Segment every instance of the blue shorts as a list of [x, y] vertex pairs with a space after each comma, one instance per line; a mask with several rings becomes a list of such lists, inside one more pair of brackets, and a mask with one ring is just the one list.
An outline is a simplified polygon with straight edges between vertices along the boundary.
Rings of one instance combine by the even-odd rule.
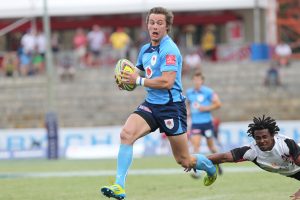
[[150, 127], [152, 132], [159, 128], [161, 133], [165, 133], [168, 136], [172, 136], [179, 135], [187, 132], [187, 120], [186, 107], [185, 102], [170, 102], [166, 104], [162, 105], [156, 104], [152, 104], [145, 101], [145, 102], [138, 106], [137, 110], [133, 113], [135, 113], [139, 115], [147, 122]]
[[192, 124], [191, 128], [191, 132], [190, 136], [199, 134], [207, 138], [212, 138], [214, 135], [213, 123], [211, 122], [206, 122], [208, 123], [196, 124]]

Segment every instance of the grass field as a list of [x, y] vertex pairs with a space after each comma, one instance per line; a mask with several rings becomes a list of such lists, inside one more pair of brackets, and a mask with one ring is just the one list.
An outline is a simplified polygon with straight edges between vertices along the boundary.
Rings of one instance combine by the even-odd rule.
[[[198, 180], [193, 179], [182, 171], [173, 160], [173, 158], [165, 157], [149, 157], [141, 159], [135, 159], [128, 175], [126, 187], [128, 200], [222, 200], [285, 200], [300, 187], [299, 182], [293, 179], [262, 171], [250, 163], [236, 164], [228, 164], [224, 165], [224, 175], [219, 177], [216, 183], [209, 187], [203, 186], [202, 179]], [[13, 161], [0, 161], [0, 200], [96, 200], [107, 199], [100, 195], [99, 190], [100, 186], [108, 184], [114, 180], [115, 160], [59, 160], [55, 161], [39, 160], [17, 160]]]

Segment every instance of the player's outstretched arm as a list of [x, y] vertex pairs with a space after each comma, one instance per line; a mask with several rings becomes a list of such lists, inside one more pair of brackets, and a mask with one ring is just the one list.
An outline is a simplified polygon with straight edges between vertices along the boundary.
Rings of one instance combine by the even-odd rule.
[[229, 162], [234, 162], [234, 160], [231, 152], [227, 152], [225, 153], [217, 153], [207, 156], [207, 158], [211, 160], [214, 164], [217, 164]]
[[290, 196], [291, 198], [291, 200], [299, 200], [300, 198], [300, 188], [297, 192]]

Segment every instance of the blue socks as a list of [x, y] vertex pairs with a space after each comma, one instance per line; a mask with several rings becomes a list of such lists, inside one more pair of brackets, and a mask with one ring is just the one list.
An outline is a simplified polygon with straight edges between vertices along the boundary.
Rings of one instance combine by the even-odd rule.
[[118, 184], [124, 188], [125, 188], [125, 181], [127, 174], [129, 168], [132, 162], [133, 154], [133, 146], [131, 145], [121, 144], [120, 147], [118, 155], [117, 164], [117, 171], [116, 180], [116, 184]]
[[194, 154], [194, 156], [195, 156], [197, 160], [196, 163], [196, 167], [194, 167], [198, 170], [202, 170], [206, 171], [209, 176], [213, 176], [216, 172], [216, 168], [212, 162], [206, 157], [204, 155], [198, 154]]

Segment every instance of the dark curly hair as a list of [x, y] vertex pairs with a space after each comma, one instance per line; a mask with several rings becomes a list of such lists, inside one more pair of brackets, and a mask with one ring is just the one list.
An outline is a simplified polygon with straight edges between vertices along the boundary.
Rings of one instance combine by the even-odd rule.
[[257, 130], [268, 129], [271, 135], [273, 136], [278, 133], [279, 129], [280, 130], [276, 123], [276, 121], [270, 117], [265, 117], [265, 115], [263, 115], [261, 119], [261, 117], [254, 117], [253, 120], [254, 123], [252, 123], [248, 125], [249, 128], [247, 132], [248, 134], [249, 132], [248, 136], [254, 137], [254, 132]]

